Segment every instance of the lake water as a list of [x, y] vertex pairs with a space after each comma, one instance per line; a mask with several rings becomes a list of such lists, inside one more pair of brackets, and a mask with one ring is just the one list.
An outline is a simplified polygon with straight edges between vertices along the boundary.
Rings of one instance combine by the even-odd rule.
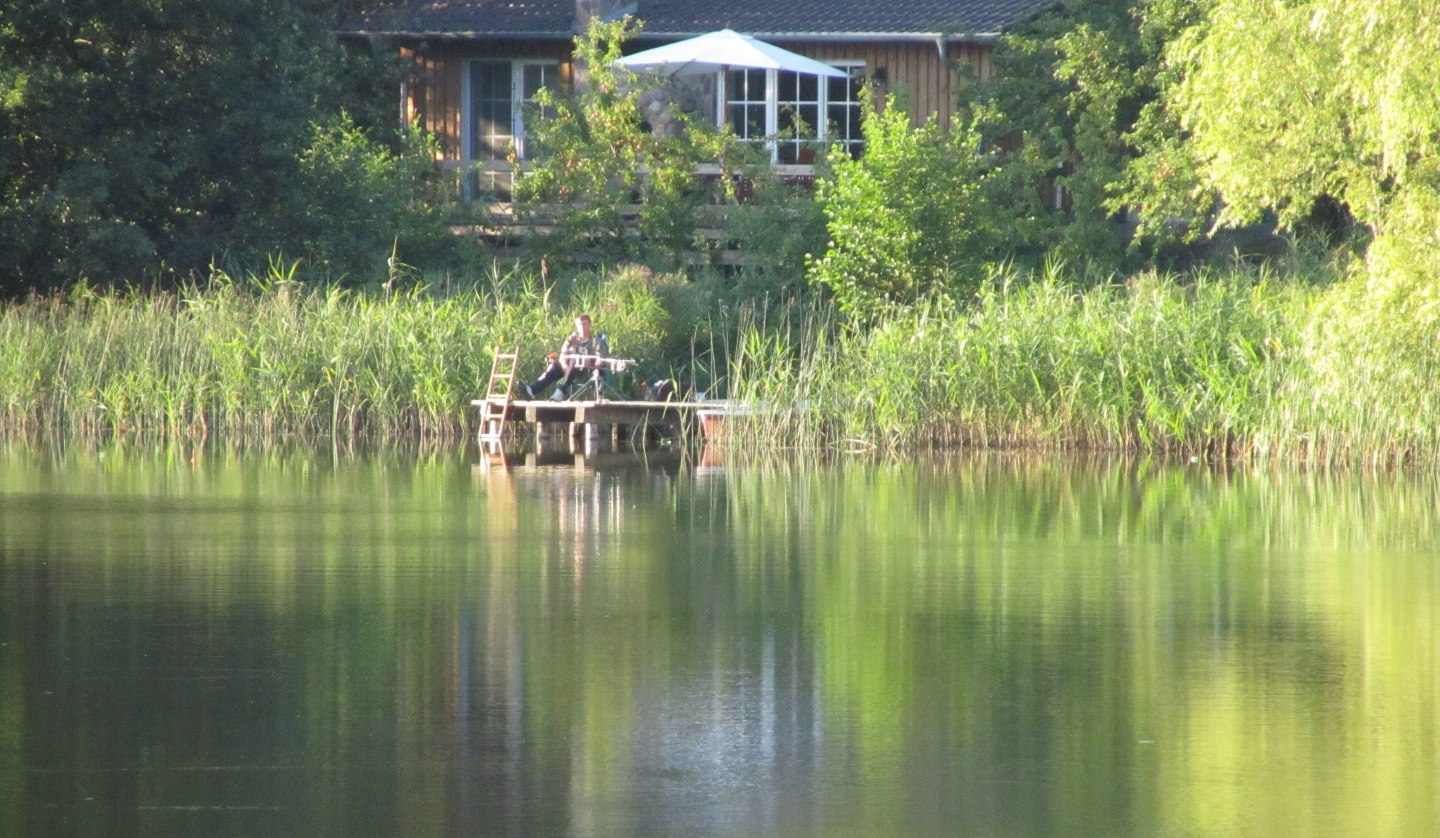
[[0, 445], [0, 835], [1035, 836], [1437, 835], [1440, 827], [1440, 492], [1435, 479], [1039, 457], [962, 456], [893, 465], [851, 460], [726, 468], [671, 452], [483, 456], [472, 447], [417, 455], [297, 450], [250, 454], [139, 445], [35, 449]]

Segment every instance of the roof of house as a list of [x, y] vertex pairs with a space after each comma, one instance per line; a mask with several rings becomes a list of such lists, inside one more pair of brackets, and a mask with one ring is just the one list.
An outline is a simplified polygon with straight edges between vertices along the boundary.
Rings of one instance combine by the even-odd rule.
[[[1028, 16], [1053, 4], [1054, 0], [840, 0], [637, 0], [627, 8], [643, 21], [646, 38], [684, 37], [727, 28], [768, 39], [820, 39], [853, 40], [922, 36], [991, 37]], [[575, 34], [576, 0], [402, 0], [360, 15], [343, 29], [350, 34], [394, 34], [463, 37], [526, 36], [543, 38], [570, 38]]]

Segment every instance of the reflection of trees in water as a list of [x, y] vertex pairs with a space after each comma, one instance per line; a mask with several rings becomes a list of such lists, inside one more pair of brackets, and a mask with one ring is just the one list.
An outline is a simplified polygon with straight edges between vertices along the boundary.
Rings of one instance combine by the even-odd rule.
[[[1440, 694], [1429, 644], [1440, 624], [1433, 608], [1439, 579], [1419, 557], [1434, 554], [1436, 481], [1221, 471], [1118, 461], [1083, 467], [982, 456], [929, 465], [856, 465], [835, 469], [763, 468], [731, 476], [731, 525], [760, 563], [756, 578], [800, 568], [827, 720], [841, 720], [862, 762], [902, 752], [927, 780], [901, 774], [856, 790], [878, 809], [903, 796], [944, 822], [984, 831], [1054, 833], [1097, 828], [1127, 811], [1167, 829], [1225, 832], [1274, 811], [1261, 832], [1332, 828], [1323, 816], [1338, 798], [1353, 808], [1334, 816], [1360, 830], [1374, 814], [1401, 830], [1418, 822], [1404, 812], [1437, 813], [1426, 783], [1401, 783], [1404, 806], [1371, 808], [1371, 771], [1398, 772], [1409, 760], [1368, 737], [1399, 704], [1405, 717], [1425, 720]], [[1056, 824], [1054, 807], [1007, 806], [1018, 791], [1063, 795], [1069, 822]], [[1217, 793], [1238, 806], [1215, 806]]]
[[[203, 785], [211, 802], [254, 803], [252, 791], [306, 804], [270, 818], [285, 832], [452, 834], [479, 825], [510, 834], [1163, 833], [1407, 832], [1436, 815], [1434, 709], [1440, 699], [1436, 480], [1212, 470], [1115, 461], [1084, 466], [986, 457], [933, 463], [737, 468], [697, 476], [615, 464], [513, 466], [500, 483], [444, 458], [413, 463], [209, 459], [202, 470], [169, 458], [10, 459], [0, 473], [0, 625], [11, 645], [0, 651], [1, 730], [0, 755], [0, 800], [29, 783], [57, 794], [73, 775], [17, 780], [18, 756], [118, 766], [212, 765], [245, 770], [246, 782], [208, 785], [169, 769], [109, 776], [112, 798], [146, 806], [193, 799]], [[106, 672], [158, 672], [172, 678], [100, 677]]]

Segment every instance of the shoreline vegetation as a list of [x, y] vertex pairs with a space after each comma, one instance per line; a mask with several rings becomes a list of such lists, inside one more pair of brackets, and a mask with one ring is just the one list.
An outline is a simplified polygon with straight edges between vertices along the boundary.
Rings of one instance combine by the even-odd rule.
[[[589, 312], [616, 350], [645, 361], [635, 376], [730, 399], [760, 421], [732, 422], [732, 446], [746, 453], [793, 449], [904, 452], [960, 446], [1134, 451], [1205, 460], [1422, 467], [1440, 462], [1440, 156], [1440, 83], [1431, 69], [1440, 34], [1416, 3], [1379, 0], [1361, 17], [1339, 0], [1308, 0], [1279, 8], [1237, 0], [1065, 3], [1019, 24], [996, 41], [987, 76], [962, 84], [950, 118], [910, 116], [903, 87], [859, 83], [859, 156], [800, 125], [756, 143], [685, 111], [677, 98], [614, 65], [643, 21], [595, 22], [574, 44], [588, 83], [538, 91], [526, 116], [526, 167], [509, 196], [525, 233], [515, 251], [462, 231], [488, 216], [489, 201], [462, 200], [461, 177], [434, 165], [445, 147], [418, 122], [394, 132], [393, 96], [404, 71], [394, 44], [349, 50], [334, 40], [335, 22], [356, 7], [322, 1], [285, 16], [239, 4], [102, 4], [78, 18], [51, 2], [22, 2], [29, 24], [0, 29], [0, 154], [0, 232], [0, 435], [162, 436], [253, 444], [307, 438], [386, 442], [459, 438], [474, 427], [469, 402], [482, 392], [496, 346], [522, 346], [522, 374], [534, 375], [580, 311]], [[814, 143], [812, 182], [776, 171], [770, 142]], [[721, 248], [752, 257], [732, 276], [712, 267]], [[657, 132], [646, 114], [671, 101], [671, 128]], [[256, 66], [256, 43], [278, 58]]]
[[495, 274], [474, 286], [412, 281], [407, 288], [368, 292], [302, 284], [278, 263], [267, 275], [237, 279], [221, 272], [178, 292], [102, 291], [80, 286], [63, 297], [37, 297], [0, 305], [0, 427], [13, 436], [191, 436], [239, 442], [313, 436], [382, 441], [456, 439], [474, 430], [469, 401], [481, 394], [496, 344], [522, 344], [522, 374], [531, 375], [565, 332], [573, 311], [589, 310], [617, 348], [646, 360], [644, 373], [766, 409], [766, 421], [736, 425], [729, 444], [741, 451], [835, 448], [892, 453], [963, 446], [1124, 451], [1211, 459], [1387, 466], [1433, 463], [1440, 455], [1440, 403], [1432, 321], [1369, 304], [1362, 274], [1326, 282], [1238, 264], [1180, 275], [1145, 272], [1123, 281], [1084, 285], [1061, 269], [992, 269], [970, 300], [933, 299], [848, 320], [823, 303], [744, 303], [725, 298], [718, 278], [694, 280], [633, 265], [547, 282], [532, 274]]

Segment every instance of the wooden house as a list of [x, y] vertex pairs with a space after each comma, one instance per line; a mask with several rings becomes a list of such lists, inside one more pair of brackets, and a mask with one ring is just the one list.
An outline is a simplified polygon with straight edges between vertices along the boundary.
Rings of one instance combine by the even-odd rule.
[[849, 79], [821, 79], [776, 71], [731, 71], [731, 78], [714, 80], [712, 99], [702, 105], [744, 139], [767, 144], [776, 165], [805, 169], [807, 143], [842, 144], [856, 154], [860, 149], [858, 94], [863, 80], [884, 91], [905, 93], [917, 124], [932, 114], [947, 121], [953, 111], [958, 86], [968, 78], [988, 75], [993, 44], [1004, 29], [1052, 4], [1050, 0], [574, 0], [401, 0], [351, 20], [343, 36], [391, 41], [412, 64], [400, 95], [401, 118], [416, 121], [440, 139], [443, 166], [478, 173], [466, 192], [504, 195], [509, 176], [506, 158], [512, 147], [525, 158], [525, 104], [541, 86], [572, 85], [576, 76], [571, 54], [575, 37], [596, 17], [607, 20], [629, 14], [643, 21], [643, 32], [626, 48], [641, 49], [725, 28], [745, 33], [844, 70]]

